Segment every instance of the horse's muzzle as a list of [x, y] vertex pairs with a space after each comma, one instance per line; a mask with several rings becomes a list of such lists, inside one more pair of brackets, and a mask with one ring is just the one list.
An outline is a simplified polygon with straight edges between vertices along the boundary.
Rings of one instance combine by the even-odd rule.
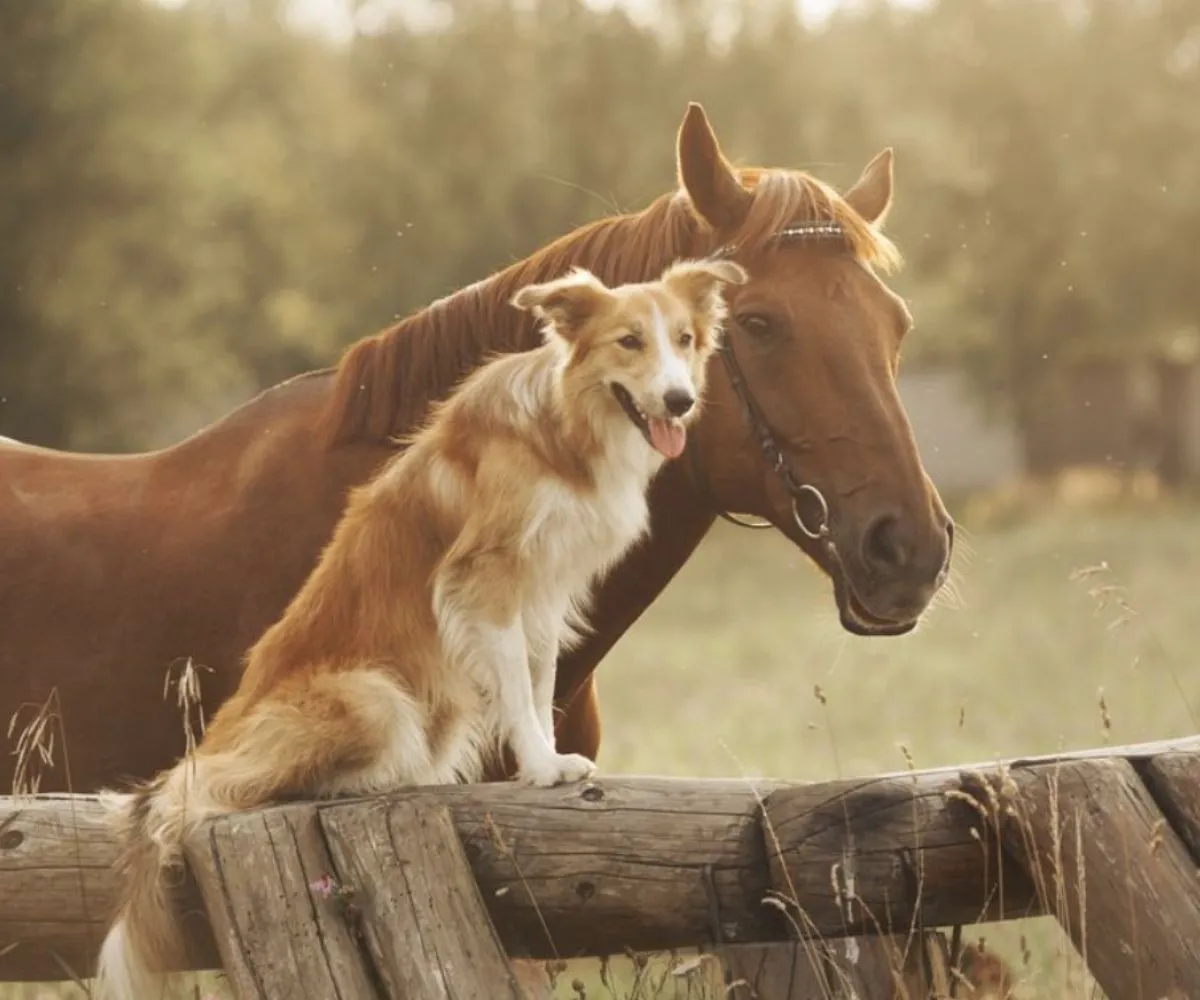
[[860, 533], [843, 533], [836, 548], [841, 580], [834, 571], [835, 594], [843, 627], [857, 635], [900, 635], [911, 631], [947, 578], [953, 550], [954, 526], [948, 516], [937, 519], [931, 530], [921, 531], [898, 515], [887, 513], [873, 517]]

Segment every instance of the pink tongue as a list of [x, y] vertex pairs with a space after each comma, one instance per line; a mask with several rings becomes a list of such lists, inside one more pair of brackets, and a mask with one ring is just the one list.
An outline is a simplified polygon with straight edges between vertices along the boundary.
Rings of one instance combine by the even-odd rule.
[[661, 419], [655, 418], [649, 420], [651, 441], [654, 448], [670, 460], [676, 458], [683, 453], [686, 442], [686, 431], [682, 425]]

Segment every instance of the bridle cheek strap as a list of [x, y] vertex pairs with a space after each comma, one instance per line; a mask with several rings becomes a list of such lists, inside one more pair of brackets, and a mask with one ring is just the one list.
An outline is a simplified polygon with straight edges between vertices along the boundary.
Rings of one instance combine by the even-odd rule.
[[[830, 515], [826, 499], [817, 487], [800, 479], [790, 465], [752, 393], [734, 351], [732, 339], [726, 330], [718, 349], [733, 389], [765, 460], [774, 473], [779, 476], [790, 499], [792, 516], [797, 526], [807, 538], [830, 545]], [[845, 243], [845, 232], [837, 222], [824, 221], [796, 225], [780, 231], [774, 238], [778, 243], [814, 239], [835, 239]], [[740, 527], [760, 530], [773, 527], [772, 522], [743, 520], [716, 503], [708, 486], [692, 444], [693, 435], [689, 435], [687, 451], [693, 475], [702, 492], [708, 496], [719, 517]], [[818, 510], [814, 525], [807, 523], [799, 507], [802, 497], [814, 501]], [[728, 257], [736, 253], [736, 245], [727, 245], [714, 252], [713, 257]]]

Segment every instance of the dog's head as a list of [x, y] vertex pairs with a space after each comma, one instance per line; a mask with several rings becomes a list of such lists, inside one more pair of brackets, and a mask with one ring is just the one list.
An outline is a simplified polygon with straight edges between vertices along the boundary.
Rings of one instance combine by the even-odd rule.
[[749, 276], [739, 264], [723, 260], [686, 260], [673, 263], [658, 280], [608, 287], [587, 270], [579, 268], [554, 281], [523, 287], [512, 299], [514, 307], [531, 310], [543, 321], [544, 336], [561, 344], [567, 355], [563, 381], [575, 392], [588, 393], [600, 389], [608, 407], [618, 409], [640, 431], [651, 447], [669, 459], [679, 457], [686, 445], [686, 428], [698, 413], [709, 358], [717, 346], [726, 309], [723, 285], [744, 283]]

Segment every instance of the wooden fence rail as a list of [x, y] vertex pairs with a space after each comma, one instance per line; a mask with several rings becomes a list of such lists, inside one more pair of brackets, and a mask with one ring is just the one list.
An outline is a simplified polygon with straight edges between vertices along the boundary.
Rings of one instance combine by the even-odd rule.
[[[452, 970], [490, 968], [490, 997], [517, 996], [504, 958], [591, 955], [695, 947], [718, 948], [808, 938], [844, 938], [1050, 913], [1064, 921], [1109, 997], [1200, 996], [1200, 807], [1200, 738], [820, 784], [618, 777], [544, 791], [501, 784], [404, 791], [385, 798], [282, 805], [214, 820], [186, 847], [194, 882], [180, 890], [199, 967], [224, 966], [240, 996], [474, 996]], [[65, 969], [87, 976], [114, 899], [114, 848], [92, 797], [0, 798], [0, 980], [63, 979]], [[435, 956], [438, 986], [409, 981], [421, 975], [404, 956]], [[454, 924], [458, 937], [436, 934]]]

